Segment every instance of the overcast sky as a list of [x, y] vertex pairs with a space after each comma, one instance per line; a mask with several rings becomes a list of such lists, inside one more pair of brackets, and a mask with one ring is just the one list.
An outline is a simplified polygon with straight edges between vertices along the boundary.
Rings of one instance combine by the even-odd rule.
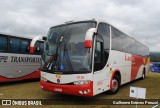
[[34, 36], [42, 35], [46, 35], [50, 27], [59, 24], [72, 20], [83, 20], [95, 18], [101, 19], [106, 21], [117, 27], [121, 30], [145, 44], [150, 48], [150, 51], [160, 51], [160, 0], [0, 0], [0, 32], [6, 33], [33, 37]]

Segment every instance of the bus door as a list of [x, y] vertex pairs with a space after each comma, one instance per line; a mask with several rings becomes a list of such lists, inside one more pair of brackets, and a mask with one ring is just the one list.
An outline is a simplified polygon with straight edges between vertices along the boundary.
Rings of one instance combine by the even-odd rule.
[[107, 89], [107, 87], [105, 86], [107, 82], [106, 76], [107, 78], [107, 74], [106, 74], [107, 72], [103, 70], [104, 66], [104, 61], [103, 63], [104, 59], [104, 44], [103, 39], [99, 36], [97, 36], [97, 38], [95, 42], [95, 48], [94, 63], [94, 70], [93, 74], [94, 88], [94, 94], [98, 94], [102, 92], [105, 92], [103, 91]]
[[94, 67], [94, 71], [97, 71], [102, 69], [103, 67], [103, 41], [101, 37], [99, 36], [98, 35], [96, 40], [95, 47], [95, 56]]

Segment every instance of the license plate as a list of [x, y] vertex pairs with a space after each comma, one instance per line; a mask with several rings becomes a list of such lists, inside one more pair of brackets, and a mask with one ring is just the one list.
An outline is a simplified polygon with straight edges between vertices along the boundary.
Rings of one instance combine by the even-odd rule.
[[58, 92], [62, 92], [62, 88], [54, 88], [54, 91]]

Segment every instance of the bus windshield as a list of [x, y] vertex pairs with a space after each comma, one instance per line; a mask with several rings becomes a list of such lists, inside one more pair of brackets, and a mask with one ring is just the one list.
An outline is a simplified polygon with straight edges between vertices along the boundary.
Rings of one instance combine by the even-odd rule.
[[79, 23], [76, 23], [53, 27], [49, 30], [49, 32], [47, 36], [47, 41], [45, 45], [45, 48], [43, 60], [45, 63], [43, 67], [44, 72], [45, 70], [49, 72], [56, 73], [60, 72], [67, 73], [71, 73], [90, 72], [91, 70], [91, 49], [87, 48], [84, 47], [84, 45], [85, 35], [88, 29], [91, 28], [95, 27], [95, 23], [91, 22], [83, 22]]

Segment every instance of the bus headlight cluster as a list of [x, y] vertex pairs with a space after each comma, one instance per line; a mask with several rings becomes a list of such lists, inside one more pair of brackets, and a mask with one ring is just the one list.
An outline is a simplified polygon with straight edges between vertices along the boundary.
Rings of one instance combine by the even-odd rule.
[[47, 81], [47, 79], [41, 76], [41, 80], [45, 82]]
[[82, 94], [87, 94], [92, 90], [88, 89], [86, 90], [80, 90], [79, 93]]
[[88, 84], [92, 81], [88, 80], [82, 80], [78, 81], [75, 81], [74, 84], [77, 85], [81, 85]]

